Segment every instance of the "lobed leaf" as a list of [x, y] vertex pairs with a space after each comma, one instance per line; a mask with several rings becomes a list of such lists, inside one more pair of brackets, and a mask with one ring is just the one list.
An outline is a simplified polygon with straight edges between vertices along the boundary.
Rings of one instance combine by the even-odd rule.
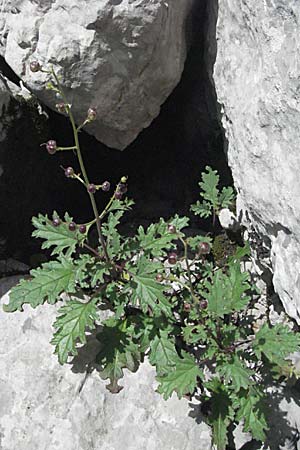
[[60, 260], [50, 262], [43, 264], [41, 268], [35, 269], [30, 272], [32, 279], [28, 280], [21, 280], [19, 284], [10, 291], [9, 301], [8, 305], [4, 305], [4, 310], [7, 312], [12, 312], [17, 310], [21, 310], [24, 304], [29, 304], [34, 308], [42, 304], [46, 299], [50, 304], [54, 304], [59, 299], [61, 292], [74, 293], [75, 291], [75, 284], [81, 267], [77, 265], [71, 260], [61, 258]]
[[166, 401], [171, 396], [173, 392], [176, 392], [179, 398], [188, 393], [193, 393], [197, 385], [197, 377], [203, 377], [203, 373], [198, 366], [194, 358], [189, 354], [185, 352], [182, 352], [182, 358], [178, 357], [176, 364], [173, 369], [167, 374], [163, 376], [158, 376], [157, 379], [160, 384], [158, 387], [158, 392], [162, 394]]
[[111, 393], [118, 393], [123, 387], [118, 384], [119, 380], [123, 377], [123, 369], [127, 368], [134, 373], [138, 368], [141, 356], [139, 350], [138, 345], [133, 342], [131, 338], [132, 333], [132, 329], [127, 329], [127, 320], [122, 320], [108, 319], [104, 324], [103, 330], [97, 337], [102, 345], [102, 349], [98, 355], [98, 361], [102, 368], [100, 372], [101, 379], [110, 379], [110, 383], [106, 387]]
[[281, 324], [277, 324], [273, 327], [270, 327], [266, 322], [256, 334], [252, 346], [254, 352], [257, 358], [261, 359], [263, 354], [271, 363], [281, 366], [286, 364], [285, 358], [292, 353], [300, 350], [300, 338], [299, 334], [293, 333], [288, 327]]
[[[75, 250], [77, 245], [79, 245], [86, 239], [85, 235], [80, 233], [79, 230], [69, 231], [68, 224], [73, 220], [66, 212], [65, 217], [65, 222], [61, 222], [57, 227], [53, 226], [52, 221], [46, 216], [39, 214], [38, 217], [33, 217], [32, 220], [33, 226], [37, 229], [32, 234], [33, 237], [40, 238], [45, 240], [42, 245], [42, 249], [47, 249], [53, 247], [52, 255], [65, 253], [66, 256], [70, 256]], [[57, 212], [53, 212], [53, 218], [58, 218]]]
[[51, 342], [55, 347], [55, 351], [58, 355], [58, 359], [60, 364], [66, 363], [69, 354], [75, 355], [77, 354], [76, 345], [78, 338], [83, 345], [86, 341], [85, 333], [87, 328], [91, 329], [95, 329], [95, 322], [98, 317], [96, 304], [98, 300], [94, 300], [84, 303], [77, 300], [69, 300], [67, 304], [59, 309], [57, 318], [53, 325], [57, 330], [55, 333]]

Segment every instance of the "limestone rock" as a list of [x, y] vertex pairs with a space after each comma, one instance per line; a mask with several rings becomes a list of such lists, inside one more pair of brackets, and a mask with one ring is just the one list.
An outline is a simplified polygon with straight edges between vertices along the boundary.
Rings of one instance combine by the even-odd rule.
[[10, 66], [41, 100], [54, 109], [57, 101], [52, 93], [44, 89], [45, 74], [32, 74], [29, 70], [30, 61], [37, 60], [46, 65], [52, 64], [60, 76], [73, 108], [74, 115], [79, 123], [85, 119], [89, 106], [97, 107], [98, 117], [94, 123], [89, 125], [87, 131], [110, 147], [124, 149], [159, 113], [160, 107], [172, 91], [180, 79], [186, 55], [187, 45], [187, 22], [194, 0], [90, 0], [87, 5], [86, 0], [34, 0], [8, 0], [4, 5], [1, 16], [0, 31], [2, 27], [2, 53], [6, 61]]
[[[260, 2], [253, 0], [235, 1], [219, 0], [216, 38], [210, 36], [211, 41], [217, 40], [217, 52], [213, 75], [223, 123], [228, 141], [228, 158], [238, 195], [237, 207], [244, 224], [253, 229], [258, 235], [262, 244], [267, 245], [269, 252], [269, 267], [273, 274], [274, 288], [279, 295], [288, 314], [300, 324], [300, 228], [299, 224], [300, 210], [300, 98], [299, 94], [300, 72], [299, 60], [300, 56], [298, 41], [300, 29], [300, 3], [295, 0], [284, 1], [279, 0]], [[212, 41], [210, 47], [212, 62], [214, 45]]]
[[239, 228], [239, 224], [234, 214], [227, 208], [222, 208], [219, 214], [219, 220], [222, 227], [226, 230], [237, 231]]
[[[154, 369], [145, 362], [135, 374], [127, 373], [123, 381], [124, 389], [116, 396], [105, 390], [105, 383], [94, 370], [92, 373], [86, 371], [88, 364], [99, 350], [96, 340], [91, 337], [88, 341], [87, 352], [81, 352], [70, 364], [60, 366], [49, 342], [52, 333], [51, 326], [54, 320], [56, 307], [47, 305], [34, 310], [25, 306], [24, 311], [8, 314], [0, 310], [0, 332], [1, 336], [0, 359], [0, 450], [9, 450], [21, 448], [25, 450], [159, 450], [193, 450], [197, 448], [208, 450], [212, 447], [209, 427], [198, 416], [197, 421], [190, 416], [191, 409], [187, 399], [179, 400], [174, 396], [166, 402], [155, 391], [156, 384]], [[3, 296], [1, 303], [7, 303], [7, 296]]]

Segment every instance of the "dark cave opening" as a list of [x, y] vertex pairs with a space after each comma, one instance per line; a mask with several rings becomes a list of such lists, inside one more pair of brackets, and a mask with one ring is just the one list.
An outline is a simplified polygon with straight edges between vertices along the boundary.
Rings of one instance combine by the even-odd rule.
[[[97, 184], [107, 180], [116, 184], [122, 175], [128, 175], [128, 196], [134, 199], [136, 205], [124, 220], [133, 230], [138, 224], [146, 225], [162, 216], [168, 217], [176, 213], [190, 216], [192, 227], [206, 231], [210, 231], [211, 223], [192, 216], [188, 207], [199, 198], [198, 181], [206, 165], [210, 165], [220, 173], [222, 186], [232, 184], [231, 174], [225, 157], [223, 131], [219, 122], [215, 94], [204, 63], [207, 13], [205, 2], [197, 5], [193, 15], [193, 37], [181, 81], [161, 108], [161, 112], [151, 125], [140, 134], [135, 141], [122, 152], [108, 148], [86, 133], [81, 133], [81, 142], [85, 163], [91, 181]], [[0, 203], [2, 210], [0, 228], [0, 236], [4, 238], [0, 250], [0, 259], [11, 257], [28, 264], [32, 255], [39, 252], [40, 243], [31, 238], [31, 217], [41, 212], [50, 215], [55, 209], [62, 216], [67, 210], [78, 224], [91, 220], [91, 208], [85, 191], [79, 183], [66, 178], [60, 166], [72, 166], [78, 171], [74, 156], [67, 151], [51, 156], [39, 145], [49, 139], [56, 139], [62, 147], [72, 145], [71, 128], [66, 118], [48, 109], [49, 120], [38, 117], [27, 104], [20, 119], [16, 120], [0, 153], [0, 163], [4, 170], [0, 180]], [[100, 192], [96, 195], [100, 208], [108, 201], [110, 195]]]

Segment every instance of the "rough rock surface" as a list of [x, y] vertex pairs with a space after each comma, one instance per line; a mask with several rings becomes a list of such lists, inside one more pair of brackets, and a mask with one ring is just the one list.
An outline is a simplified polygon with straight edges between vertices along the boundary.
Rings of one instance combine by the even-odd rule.
[[45, 92], [44, 87], [45, 74], [32, 74], [29, 70], [29, 61], [38, 60], [43, 64], [52, 64], [59, 73], [66, 88], [77, 121], [81, 122], [86, 116], [87, 109], [91, 106], [97, 107], [98, 119], [87, 130], [102, 142], [111, 147], [123, 149], [159, 114], [160, 107], [177, 84], [181, 76], [186, 55], [187, 45], [187, 23], [194, 0], [90, 0], [87, 5], [86, 0], [8, 0], [3, 2], [0, 23], [0, 51], [9, 65], [22, 80], [27, 83], [37, 96], [53, 109], [57, 101], [52, 92]]
[[[298, 0], [268, 0], [264, 1], [248, 0], [241, 1], [219, 0], [217, 28], [217, 52], [213, 75], [223, 123], [228, 141], [228, 158], [238, 193], [238, 210], [244, 223], [257, 233], [260, 242], [269, 252], [269, 261], [275, 290], [279, 295], [288, 314], [300, 323], [300, 224], [299, 220], [300, 214], [300, 98], [299, 94], [300, 72], [299, 58], [300, 4]], [[210, 52], [214, 50], [213, 40], [216, 39], [211, 33]], [[217, 12], [216, 2], [212, 2], [214, 6], [211, 11], [213, 15]], [[211, 16], [211, 22], [217, 19]]]
[[[25, 311], [12, 314], [3, 313], [1, 305], [0, 318], [0, 333], [1, 337], [0, 358], [0, 450], [9, 450], [21, 448], [25, 450], [165, 450], [194, 450], [198, 448], [209, 450], [211, 446], [210, 430], [206, 424], [189, 416], [191, 409], [187, 399], [179, 400], [174, 396], [166, 402], [154, 391], [156, 383], [153, 368], [145, 362], [136, 374], [127, 373], [123, 381], [124, 389], [117, 395], [110, 394], [105, 388], [105, 384], [96, 372], [87, 373], [86, 368], [89, 361], [99, 350], [93, 339], [88, 340], [88, 351], [75, 358], [70, 365], [60, 366], [49, 343], [55, 314], [55, 306], [45, 306], [35, 310], [25, 307]], [[1, 304], [7, 303], [7, 295], [1, 299]]]

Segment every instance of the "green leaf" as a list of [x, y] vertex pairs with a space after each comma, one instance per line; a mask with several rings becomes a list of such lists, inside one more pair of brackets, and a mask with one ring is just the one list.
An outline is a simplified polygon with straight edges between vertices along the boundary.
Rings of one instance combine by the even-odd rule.
[[188, 236], [187, 242], [190, 248], [195, 251], [196, 250], [198, 250], [199, 246], [199, 244], [204, 243], [202, 242], [207, 243], [212, 247], [212, 241], [211, 237], [198, 235], [199, 236], [189, 237]]
[[202, 343], [206, 342], [207, 338], [207, 333], [203, 325], [188, 325], [182, 328], [183, 337], [184, 341], [188, 344]]
[[[156, 281], [153, 274], [147, 272], [147, 268], [146, 267], [141, 270], [139, 270], [138, 274], [133, 276], [133, 279], [135, 286], [133, 286], [133, 293], [132, 300], [134, 304], [139, 305], [144, 313], [148, 313], [148, 308], [150, 307], [154, 315], [159, 316], [163, 313], [167, 316], [172, 317], [172, 306], [169, 301], [165, 296], [163, 292], [165, 287]], [[149, 269], [151, 270], [151, 266]]]
[[151, 354], [150, 352], [149, 360], [152, 365], [156, 366], [157, 374], [161, 376], [169, 373], [171, 369], [175, 366], [178, 361], [179, 357], [175, 347], [175, 341], [174, 337], [169, 336], [169, 331], [161, 331], [158, 336], [156, 334], [150, 343]]
[[58, 359], [60, 364], [66, 363], [69, 352], [73, 355], [77, 354], [76, 346], [75, 345], [78, 338], [83, 345], [86, 341], [85, 333], [87, 328], [91, 329], [95, 329], [95, 322], [98, 318], [97, 313], [96, 300], [85, 303], [75, 300], [69, 300], [67, 304], [59, 309], [57, 318], [53, 325], [57, 330], [55, 333], [51, 342], [55, 347], [55, 351], [58, 355]]
[[[53, 226], [52, 221], [46, 216], [39, 214], [38, 217], [33, 217], [32, 222], [36, 230], [32, 232], [32, 237], [41, 238], [45, 240], [42, 245], [42, 249], [46, 249], [54, 247], [51, 255], [65, 253], [66, 256], [70, 256], [75, 250], [77, 246], [85, 240], [85, 235], [80, 233], [79, 230], [71, 231], [69, 230], [68, 225], [72, 219], [66, 212], [65, 217], [65, 222], [61, 222], [59, 226]], [[53, 218], [60, 218], [55, 211], [53, 214]]]
[[234, 191], [232, 187], [224, 187], [221, 192], [219, 196], [219, 203], [221, 208], [227, 208], [231, 205], [233, 201], [235, 196]]
[[211, 203], [214, 209], [218, 209], [219, 203], [218, 198], [219, 192], [217, 187], [219, 182], [219, 176], [217, 172], [207, 165], [206, 168], [207, 173], [203, 172], [202, 175], [202, 180], [199, 184], [203, 192], [199, 193], [203, 198]]
[[121, 246], [121, 237], [116, 227], [120, 224], [120, 220], [124, 214], [125, 210], [119, 210], [115, 212], [110, 212], [108, 216], [107, 222], [102, 224], [102, 230], [103, 234], [107, 239], [106, 243], [109, 256], [112, 257], [116, 256], [120, 252]]
[[227, 432], [228, 427], [232, 421], [233, 413], [229, 396], [224, 386], [222, 386], [220, 382], [217, 378], [210, 386], [214, 385], [212, 395], [210, 400], [212, 407], [212, 413], [209, 419], [210, 424], [212, 425], [213, 435], [213, 441], [216, 446], [218, 450], [225, 450], [228, 443]]
[[29, 280], [21, 280], [19, 284], [12, 289], [10, 293], [9, 304], [5, 305], [3, 309], [7, 312], [11, 312], [22, 309], [22, 304], [29, 304], [34, 308], [42, 304], [46, 299], [50, 304], [54, 304], [59, 299], [59, 295], [63, 292], [70, 293], [74, 293], [76, 280], [81, 267], [73, 263], [72, 261], [62, 258], [58, 261], [54, 261], [43, 264], [41, 268], [32, 270], [30, 273], [33, 278]]
[[145, 232], [142, 226], [139, 227], [137, 237], [141, 248], [144, 252], [149, 254], [154, 257], [159, 257], [165, 255], [166, 251], [170, 249], [175, 247], [175, 245], [172, 241], [176, 240], [177, 236], [171, 233], [167, 233], [160, 235], [158, 231], [160, 224], [151, 224]]
[[261, 359], [262, 354], [273, 364], [280, 366], [286, 364], [285, 358], [292, 353], [300, 350], [300, 335], [293, 332], [288, 327], [281, 324], [277, 324], [273, 327], [270, 327], [266, 322], [256, 334], [252, 346], [254, 352], [258, 359]]
[[115, 211], [119, 210], [120, 211], [125, 211], [123, 212], [130, 210], [132, 205], [134, 205], [134, 201], [125, 197], [127, 198], [121, 199], [123, 200], [114, 199], [108, 209], [107, 212]]
[[237, 399], [236, 402], [235, 409], [239, 404], [239, 408], [236, 414], [237, 421], [244, 421], [244, 425], [243, 429], [247, 432], [251, 432], [254, 439], [264, 442], [266, 437], [265, 432], [268, 428], [268, 426], [264, 414], [262, 410], [261, 401], [261, 397], [252, 389], [249, 391], [244, 392], [242, 396]]
[[105, 387], [112, 393], [118, 393], [123, 387], [118, 384], [118, 382], [123, 376], [123, 369], [127, 367], [130, 371], [134, 372], [138, 369], [141, 356], [137, 344], [134, 343], [131, 338], [133, 329], [129, 328], [128, 330], [126, 320], [120, 320], [108, 319], [104, 324], [103, 331], [96, 337], [102, 345], [102, 349], [98, 355], [97, 360], [102, 367], [100, 374], [101, 378], [106, 379], [110, 379], [110, 384]]
[[195, 215], [199, 215], [200, 217], [207, 218], [211, 216], [212, 212], [212, 204], [207, 201], [202, 201], [204, 202], [197, 201], [195, 204], [191, 205], [191, 210]]
[[179, 398], [186, 394], [191, 393], [194, 391], [197, 385], [197, 376], [202, 378], [203, 374], [196, 362], [194, 358], [189, 354], [185, 352], [182, 352], [182, 358], [178, 357], [177, 362], [173, 370], [166, 375], [156, 377], [160, 384], [158, 387], [158, 392], [162, 394], [166, 401], [171, 396], [173, 392], [176, 392]]
[[250, 377], [253, 375], [253, 371], [246, 367], [242, 361], [241, 361], [237, 355], [235, 355], [228, 361], [224, 361], [222, 365], [218, 367], [218, 371], [220, 375], [224, 377], [226, 382], [231, 384], [234, 390], [234, 391], [238, 392], [241, 388], [247, 389], [252, 382]]
[[246, 293], [251, 287], [248, 281], [249, 274], [245, 272], [241, 272], [240, 263], [234, 263], [229, 266], [229, 270], [228, 274], [224, 274], [221, 269], [217, 270], [214, 274], [211, 282], [206, 281], [205, 284], [207, 291], [200, 292], [208, 301], [208, 311], [217, 316], [221, 317], [234, 311], [241, 311], [246, 307], [250, 299], [250, 298]]
[[91, 286], [94, 287], [99, 283], [104, 283], [104, 276], [110, 274], [110, 269], [111, 265], [106, 262], [96, 262], [93, 266], [90, 271], [91, 281]]
[[249, 256], [250, 256], [251, 252], [249, 241], [248, 243], [247, 241], [243, 247], [240, 247], [238, 246], [234, 255], [233, 255], [228, 258], [228, 263], [230, 264], [239, 261], [241, 261], [244, 257]]

